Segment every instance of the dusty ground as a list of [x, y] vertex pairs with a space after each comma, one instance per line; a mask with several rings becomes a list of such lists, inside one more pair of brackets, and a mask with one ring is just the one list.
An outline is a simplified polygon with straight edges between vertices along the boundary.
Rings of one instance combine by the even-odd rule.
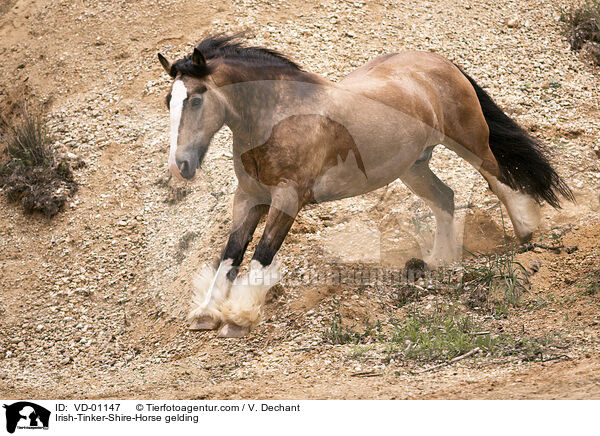
[[[2, 201], [0, 211], [0, 397], [13, 398], [600, 398], [600, 295], [588, 286], [598, 268], [600, 166], [594, 148], [600, 146], [599, 75], [588, 62], [571, 52], [560, 32], [560, 1], [396, 1], [213, 1], [112, 1], [0, 0], [0, 91], [24, 82], [33, 96], [48, 103], [57, 147], [81, 157], [88, 165], [76, 172], [82, 187], [64, 212], [52, 220], [23, 214], [19, 206]], [[395, 304], [396, 292], [386, 281], [359, 286], [304, 280], [302, 274], [376, 264], [397, 267], [417, 244], [427, 247], [432, 223], [423, 204], [398, 183], [360, 198], [314, 207], [302, 213], [280, 254], [287, 277], [271, 296], [264, 321], [248, 338], [233, 341], [187, 331], [184, 318], [191, 291], [191, 275], [201, 264], [212, 261], [225, 241], [234, 183], [228, 131], [219, 133], [204, 164], [204, 176], [192, 185], [175, 184], [166, 173], [168, 119], [163, 101], [169, 82], [155, 58], [158, 49], [173, 58], [186, 52], [207, 32], [250, 30], [251, 42], [283, 51], [309, 70], [336, 80], [378, 54], [407, 49], [434, 50], [461, 64], [511, 115], [546, 143], [559, 170], [573, 188], [579, 202], [558, 212], [545, 207], [538, 242], [579, 248], [568, 254], [538, 248], [518, 255], [517, 261], [540, 270], [531, 277], [532, 288], [519, 307], [512, 307], [499, 319], [474, 310], [487, 328], [519, 337], [554, 335], [561, 340], [540, 357], [486, 355], [482, 354], [427, 372], [435, 364], [390, 357], [383, 344], [333, 345], [325, 337], [338, 310], [345, 325], [360, 328], [377, 320], [384, 324], [406, 309]], [[451, 153], [439, 150], [434, 159], [437, 173], [457, 191], [460, 223], [465, 223], [465, 248], [484, 254], [504, 249], [500, 208], [480, 177]], [[432, 291], [410, 303], [425, 308], [449, 297]], [[365, 250], [357, 257], [351, 244], [363, 247], [380, 243], [381, 250]], [[353, 232], [366, 239], [343, 237]]]

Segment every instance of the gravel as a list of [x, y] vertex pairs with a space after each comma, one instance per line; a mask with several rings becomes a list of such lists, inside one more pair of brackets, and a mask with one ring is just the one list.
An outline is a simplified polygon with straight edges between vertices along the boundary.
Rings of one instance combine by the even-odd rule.
[[[187, 53], [203, 33], [250, 29], [248, 42], [282, 51], [307, 69], [336, 81], [376, 55], [407, 49], [437, 51], [462, 66], [519, 122], [542, 139], [582, 202], [560, 213], [544, 208], [546, 230], [563, 223], [584, 225], [597, 220], [600, 177], [595, 149], [600, 144], [599, 81], [597, 73], [572, 52], [560, 32], [559, 1], [447, 1], [315, 2], [236, 0], [230, 6], [206, 5], [208, 21], [196, 26], [196, 12], [185, 12], [183, 1], [149, 2], [123, 6], [104, 0], [86, 6], [57, 1], [55, 8], [39, 6], [31, 12], [36, 24], [21, 24], [30, 34], [16, 43], [9, 38], [0, 44], [0, 56], [8, 58], [2, 84], [28, 76], [35, 95], [52, 102], [49, 124], [60, 150], [87, 163], [76, 171], [82, 187], [63, 214], [52, 221], [22, 216], [15, 207], [0, 210], [2, 313], [0, 340], [1, 377], [19, 389], [40, 389], [72, 396], [88, 394], [93, 380], [94, 395], [123, 392], [148, 383], [170, 383], [184, 371], [210, 385], [274, 374], [311, 379], [361, 371], [397, 371], [400, 363], [380, 364], [384, 350], [373, 350], [375, 358], [357, 365], [347, 359], [350, 347], [324, 344], [323, 334], [342, 301], [362, 323], [365, 315], [391, 306], [387, 281], [364, 289], [358, 301], [355, 289], [336, 289], [323, 285], [297, 286], [298, 278], [313, 271], [329, 271], [338, 263], [327, 249], [328, 235], [347, 226], [376, 228], [376, 239], [400, 227], [395, 243], [406, 243], [415, 230], [411, 220], [430, 211], [399, 182], [365, 196], [311, 207], [302, 212], [279, 256], [287, 276], [255, 335], [241, 342], [218, 342], [186, 332], [184, 321], [191, 292], [190, 278], [202, 263], [211, 263], [219, 254], [229, 227], [235, 180], [231, 159], [231, 133], [225, 128], [215, 136], [199, 178], [192, 186], [172, 180], [167, 173], [168, 117], [162, 102], [170, 82], [154, 58], [158, 49], [172, 59]], [[499, 212], [481, 177], [452, 153], [438, 149], [433, 160], [436, 172], [456, 190], [458, 204], [473, 204], [493, 211], [495, 221], [500, 222]], [[430, 245], [431, 218], [425, 218], [418, 243]], [[55, 42], [40, 62], [41, 37]], [[58, 29], [72, 29], [72, 43]], [[398, 380], [410, 378], [404, 371]], [[465, 209], [457, 215], [464, 221]]]

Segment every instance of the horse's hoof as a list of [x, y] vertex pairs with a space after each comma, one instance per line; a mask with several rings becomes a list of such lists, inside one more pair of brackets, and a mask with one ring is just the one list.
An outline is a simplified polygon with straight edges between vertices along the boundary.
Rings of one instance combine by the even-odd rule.
[[429, 269], [428, 267], [428, 263], [421, 259], [417, 258], [410, 258], [412, 259], [407, 260], [405, 264], [405, 268], [407, 271], [416, 270], [421, 271], [425, 271]]
[[218, 337], [225, 338], [238, 338], [246, 336], [251, 330], [247, 327], [242, 327], [236, 324], [232, 323], [227, 323], [222, 326], [217, 335]]
[[533, 234], [533, 232], [528, 232], [528, 233], [517, 235], [520, 244], [524, 244], [528, 243], [532, 240]]
[[412, 281], [415, 281], [421, 278], [425, 278], [426, 272], [430, 270], [429, 264], [430, 263], [418, 258], [412, 258], [407, 260], [404, 268], [406, 272], [407, 278]]
[[189, 330], [193, 331], [210, 330], [214, 330], [218, 328], [220, 323], [217, 319], [207, 316], [195, 319], [190, 323]]

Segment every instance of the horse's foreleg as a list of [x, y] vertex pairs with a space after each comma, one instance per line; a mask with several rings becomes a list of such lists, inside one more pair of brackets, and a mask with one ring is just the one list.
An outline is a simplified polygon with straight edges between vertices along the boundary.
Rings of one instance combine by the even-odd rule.
[[232, 285], [229, 297], [222, 307], [222, 312], [226, 321], [218, 334], [222, 337], [240, 337], [246, 335], [260, 320], [262, 307], [265, 301], [267, 291], [279, 281], [279, 265], [274, 259], [294, 221], [299, 208], [298, 195], [293, 194], [293, 190], [282, 189], [274, 194], [267, 218], [264, 232], [257, 246], [251, 263], [248, 275], [236, 278]]
[[248, 245], [261, 218], [268, 212], [269, 208], [268, 204], [261, 204], [253, 197], [246, 195], [243, 191], [238, 190], [234, 198], [233, 219], [233, 228], [222, 255], [221, 263], [227, 263], [231, 262], [232, 267], [227, 274], [227, 278], [232, 282], [237, 275], [238, 269], [243, 259], [244, 254]]
[[260, 204], [253, 198], [238, 189], [234, 197], [233, 218], [233, 227], [219, 265], [216, 271], [206, 266], [194, 280], [195, 294], [193, 298], [193, 308], [189, 316], [191, 330], [209, 330], [216, 329], [223, 320], [221, 306], [226, 297], [240, 265], [249, 242], [261, 217], [266, 213], [268, 206]]

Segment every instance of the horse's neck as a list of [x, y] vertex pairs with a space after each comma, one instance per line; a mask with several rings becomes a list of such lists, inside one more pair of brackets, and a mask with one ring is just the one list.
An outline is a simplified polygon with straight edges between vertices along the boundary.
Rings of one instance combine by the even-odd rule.
[[227, 86], [228, 101], [235, 113], [227, 122], [234, 136], [238, 138], [240, 142], [252, 143], [256, 145], [265, 141], [269, 138], [273, 126], [287, 117], [302, 114], [319, 114], [324, 115], [328, 112], [329, 98], [329, 88], [336, 85], [314, 74], [297, 71], [284, 78], [264, 77], [258, 77], [254, 80], [237, 83]]

